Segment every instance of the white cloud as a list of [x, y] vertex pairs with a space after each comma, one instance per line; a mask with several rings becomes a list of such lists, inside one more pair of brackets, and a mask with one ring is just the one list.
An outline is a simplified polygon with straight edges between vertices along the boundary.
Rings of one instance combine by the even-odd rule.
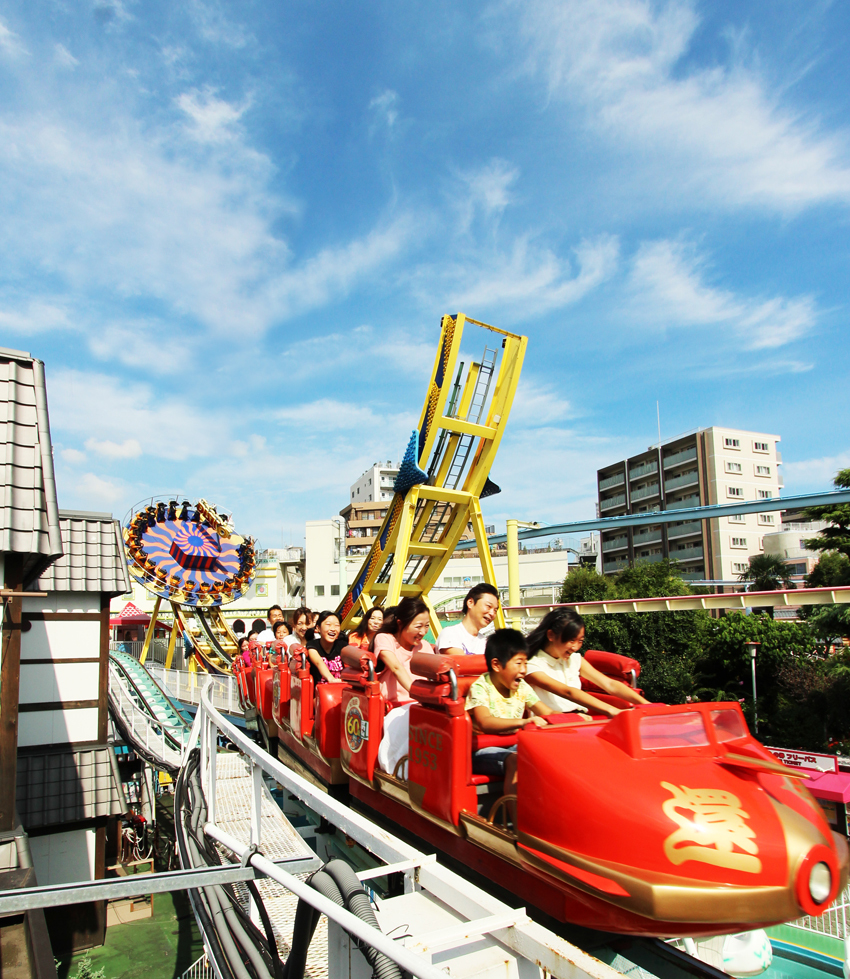
[[74, 68], [79, 65], [79, 60], [71, 54], [65, 46], [60, 43], [56, 43], [54, 47], [55, 57], [56, 62], [63, 67], [70, 68]]
[[701, 22], [689, 0], [593, 0], [529, 0], [516, 5], [529, 69], [546, 77], [551, 98], [569, 102], [583, 110], [585, 124], [629, 155], [630, 166], [651, 181], [661, 180], [669, 199], [684, 193], [698, 203], [755, 204], [788, 211], [819, 202], [850, 200], [850, 173], [847, 132], [827, 132], [810, 116], [784, 103], [756, 69], [735, 59], [728, 67], [690, 68], [682, 66]]
[[850, 468], [850, 449], [836, 455], [804, 460], [784, 462], [783, 471], [786, 486], [784, 490], [785, 495], [819, 490], [826, 491], [834, 489], [833, 481], [839, 470]]
[[61, 459], [71, 465], [82, 465], [87, 459], [85, 453], [73, 448], [61, 449], [60, 453]]
[[121, 484], [100, 477], [93, 473], [85, 473], [73, 486], [73, 491], [78, 499], [102, 503], [111, 507], [123, 498], [125, 491]]
[[106, 325], [93, 328], [88, 337], [89, 348], [94, 356], [100, 360], [115, 360], [132, 368], [144, 363], [146, 372], [150, 374], [170, 374], [180, 372], [191, 355], [191, 345], [188, 335], [180, 333], [175, 325], [148, 319], [129, 319], [121, 321], [108, 321]]
[[279, 422], [305, 433], [322, 433], [330, 431], [343, 431], [351, 433], [364, 429], [373, 429], [386, 423], [386, 415], [376, 414], [371, 407], [364, 407], [355, 403], [325, 398], [307, 403], [301, 403], [295, 406], [278, 409], [273, 415]]
[[89, 451], [110, 459], [132, 459], [142, 455], [142, 448], [137, 439], [127, 439], [120, 443], [108, 440], [98, 441], [92, 437], [85, 441], [85, 448]]
[[233, 127], [239, 120], [249, 106], [249, 100], [238, 106], [217, 98], [210, 87], [206, 87], [202, 90], [194, 89], [177, 96], [176, 104], [190, 119], [192, 124], [189, 128], [190, 134], [201, 143], [221, 143], [234, 138]]
[[21, 309], [4, 309], [0, 306], [0, 327], [28, 334], [33, 334], [55, 330], [62, 330], [72, 328], [66, 310], [56, 303], [39, 300], [31, 300]]
[[229, 20], [225, 14], [221, 4], [218, 0], [190, 0], [188, 8], [202, 37], [209, 42], [237, 49], [242, 48], [255, 39], [241, 24], [235, 24]]
[[681, 242], [663, 240], [642, 243], [633, 261], [629, 281], [631, 296], [628, 312], [654, 327], [725, 326], [734, 330], [749, 350], [761, 350], [779, 347], [800, 338], [813, 329], [817, 321], [816, 303], [811, 296], [750, 299], [706, 283], [708, 263], [705, 257]]
[[[453, 309], [461, 309], [473, 315], [475, 310], [490, 309], [494, 307], [520, 309], [524, 315], [539, 314], [577, 302], [613, 274], [618, 264], [619, 241], [613, 236], [604, 235], [583, 242], [573, 250], [577, 272], [569, 260], [559, 258], [551, 249], [535, 245], [527, 235], [516, 238], [509, 252], [497, 252], [488, 256], [472, 258], [449, 269], [444, 275], [447, 281], [443, 287], [443, 302]], [[418, 277], [427, 282], [437, 274], [432, 268]]]
[[19, 36], [8, 28], [0, 18], [0, 52], [4, 53], [12, 57], [23, 55], [28, 53]]
[[476, 170], [461, 171], [458, 176], [463, 186], [463, 192], [455, 203], [460, 215], [460, 230], [467, 231], [477, 213], [481, 213], [484, 218], [499, 217], [504, 210], [514, 199], [512, 188], [519, 176], [519, 169], [503, 159], [495, 158]]
[[233, 107], [199, 97], [183, 106], [196, 112], [195, 123], [210, 142], [200, 149], [195, 139], [184, 144], [173, 130], [144, 131], [127, 117], [101, 134], [72, 127], [73, 123], [53, 124], [40, 114], [0, 119], [0, 204], [5, 208], [0, 243], [10, 275], [33, 267], [48, 268], [77, 292], [105, 291], [116, 298], [141, 296], [167, 304], [167, 316], [189, 316], [227, 338], [257, 336], [273, 324], [344, 296], [355, 284], [391, 263], [423, 229], [407, 214], [380, 223], [362, 237], [323, 248], [317, 254], [294, 261], [288, 243], [276, 228], [282, 216], [296, 209], [283, 195], [268, 191], [273, 164], [236, 137], [216, 143], [223, 132], [232, 130]]
[[400, 100], [397, 92], [387, 89], [371, 100], [369, 104], [369, 109], [375, 116], [379, 120], [390, 130], [392, 130], [397, 120], [399, 112], [398, 108]]
[[521, 377], [510, 414], [510, 424], [512, 428], [533, 428], [548, 427], [575, 417], [575, 413], [569, 401], [561, 396], [554, 385], [524, 372]]
[[149, 385], [128, 383], [110, 375], [70, 370], [59, 370], [48, 374], [48, 385], [52, 429], [77, 435], [88, 440], [86, 446], [117, 458], [128, 458], [131, 450], [137, 456], [136, 446], [146, 455], [165, 460], [174, 460], [217, 455], [222, 441], [226, 440], [229, 426], [224, 415], [167, 395], [157, 395]]

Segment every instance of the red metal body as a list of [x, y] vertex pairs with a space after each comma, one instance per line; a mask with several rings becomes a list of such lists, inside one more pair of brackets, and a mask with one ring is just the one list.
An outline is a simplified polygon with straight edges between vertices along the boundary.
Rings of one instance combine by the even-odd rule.
[[[835, 838], [796, 769], [785, 768], [749, 734], [738, 703], [639, 706], [612, 719], [557, 715], [548, 728], [529, 728], [518, 734], [517, 826], [498, 825], [503, 805], [489, 806], [500, 787], [472, 772], [472, 751], [489, 743], [487, 736], [474, 736], [463, 698], [469, 686], [484, 669], [483, 657], [414, 656], [410, 670], [421, 678], [412, 687], [406, 779], [379, 770], [376, 763], [386, 710], [370, 653], [350, 647], [344, 653], [343, 684], [320, 684], [315, 692], [305, 657], [292, 656], [289, 713], [281, 693], [275, 715], [283, 721], [280, 740], [319, 776], [329, 782], [348, 777], [349, 791], [359, 801], [558, 919], [608, 931], [663, 936], [712, 934], [759, 927], [824, 911], [847, 881], [847, 844]], [[640, 668], [634, 660], [606, 653], [587, 655], [595, 668], [627, 682], [635, 680]], [[828, 868], [829, 894], [819, 902], [813, 898], [809, 875], [819, 863]], [[485, 791], [491, 791], [486, 812], [478, 813]], [[284, 671], [275, 673], [282, 692]]]

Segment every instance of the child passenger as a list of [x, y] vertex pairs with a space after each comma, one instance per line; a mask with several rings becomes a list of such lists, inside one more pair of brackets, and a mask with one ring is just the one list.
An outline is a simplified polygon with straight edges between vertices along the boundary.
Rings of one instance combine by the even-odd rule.
[[[466, 709], [470, 713], [474, 731], [494, 735], [512, 735], [528, 725], [546, 726], [545, 716], [555, 712], [543, 703], [523, 678], [527, 667], [527, 650], [525, 637], [519, 631], [508, 628], [495, 631], [487, 640], [485, 654], [489, 672], [478, 678], [471, 686], [466, 699]], [[474, 773], [504, 779], [504, 794], [516, 793], [516, 745], [481, 748], [473, 753], [472, 766]], [[527, 710], [531, 712], [531, 716], [524, 717]]]
[[585, 642], [585, 624], [580, 615], [572, 608], [560, 608], [548, 612], [528, 637], [529, 661], [527, 670], [528, 682], [542, 701], [556, 712], [578, 712], [586, 721], [588, 707], [611, 718], [620, 713], [619, 709], [600, 700], [581, 688], [582, 679], [595, 685], [609, 695], [614, 695], [632, 705], [650, 703], [633, 688], [598, 671], [585, 660], [580, 651]]

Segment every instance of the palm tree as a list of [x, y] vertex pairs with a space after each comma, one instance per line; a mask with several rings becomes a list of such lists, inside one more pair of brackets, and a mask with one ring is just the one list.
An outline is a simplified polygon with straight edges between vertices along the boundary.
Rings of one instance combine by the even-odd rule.
[[748, 569], [737, 577], [739, 581], [748, 581], [752, 582], [748, 590], [753, 591], [767, 591], [778, 590], [782, 587], [793, 590], [796, 586], [790, 576], [790, 569], [778, 556], [763, 554], [751, 556]]

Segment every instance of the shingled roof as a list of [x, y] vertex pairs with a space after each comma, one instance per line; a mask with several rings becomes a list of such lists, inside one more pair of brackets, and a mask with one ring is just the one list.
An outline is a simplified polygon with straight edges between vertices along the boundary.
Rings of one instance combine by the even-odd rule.
[[0, 553], [21, 554], [24, 560], [24, 583], [29, 583], [62, 553], [43, 363], [27, 353], [0, 347], [0, 429], [3, 435], [3, 460], [0, 490]]
[[124, 594], [132, 589], [123, 550], [120, 523], [109, 513], [60, 510], [58, 516], [64, 553], [39, 578], [37, 586], [41, 591], [84, 592], [98, 592], [110, 595]]
[[95, 746], [81, 749], [64, 748], [20, 753], [17, 762], [16, 806], [22, 823], [27, 831], [42, 827], [105, 816], [122, 814], [128, 810], [112, 747]]

